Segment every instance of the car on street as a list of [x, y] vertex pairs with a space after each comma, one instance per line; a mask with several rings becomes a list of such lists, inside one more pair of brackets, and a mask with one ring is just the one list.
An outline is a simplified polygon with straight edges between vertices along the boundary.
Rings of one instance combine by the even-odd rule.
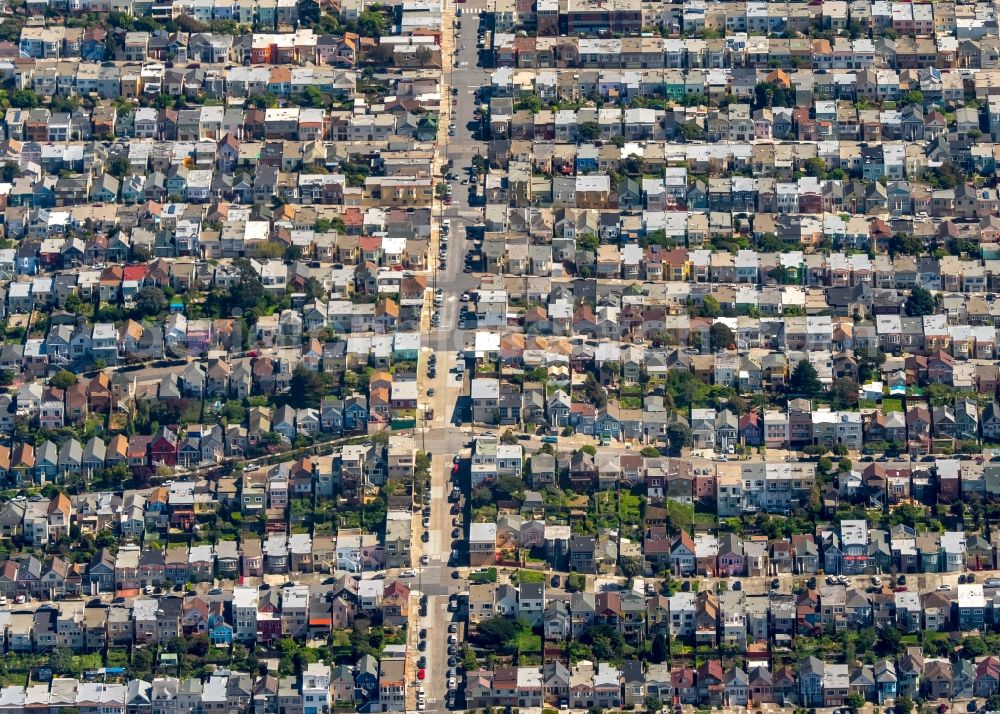
[[422, 629], [421, 628], [418, 634], [419, 634], [419, 638], [422, 639], [426, 639], [427, 633], [426, 627]]
[[416, 575], [415, 571], [411, 570], [405, 570], [400, 576], [400, 577], [405, 578], [411, 578], [416, 576]]
[[448, 658], [448, 665], [451, 667], [457, 666], [458, 661], [456, 657], [452, 656]]
[[418, 668], [417, 676], [418, 680], [424, 680], [426, 677], [426, 673], [424, 668], [420, 668], [419, 670]]
[[457, 631], [457, 623], [451, 622], [448, 627], [448, 632], [451, 633], [456, 633]]
[[435, 395], [435, 389], [430, 387], [427, 391], [427, 396], [432, 397]]
[[451, 537], [456, 539], [460, 537], [461, 533], [460, 529], [455, 527], [452, 531], [452, 535]]
[[423, 655], [418, 658], [417, 663], [418, 668], [422, 669], [426, 667], [426, 656], [423, 656]]
[[418, 650], [422, 652], [426, 650], [427, 644], [427, 640], [420, 640], [418, 644]]
[[425, 555], [422, 555], [420, 560], [421, 564], [425, 566], [429, 564], [429, 555], [427, 554], [423, 554]]
[[457, 653], [457, 646], [455, 645], [449, 645], [448, 650], [448, 654], [451, 655], [456, 655]]

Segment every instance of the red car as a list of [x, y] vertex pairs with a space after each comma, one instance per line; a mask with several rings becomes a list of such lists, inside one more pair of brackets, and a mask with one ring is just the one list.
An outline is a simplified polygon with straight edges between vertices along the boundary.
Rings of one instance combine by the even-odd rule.
[[423, 669], [418, 669], [417, 676], [418, 680], [424, 680], [426, 675], [425, 670]]
[[452, 473], [453, 474], [457, 474], [459, 470], [459, 464], [455, 463], [457, 464], [453, 464]]

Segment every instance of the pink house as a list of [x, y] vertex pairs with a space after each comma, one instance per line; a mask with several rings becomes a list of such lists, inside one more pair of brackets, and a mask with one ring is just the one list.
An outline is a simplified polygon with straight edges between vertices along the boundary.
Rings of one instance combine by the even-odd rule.
[[738, 536], [729, 533], [720, 541], [718, 557], [718, 572], [720, 576], [741, 576], [745, 575], [746, 561], [743, 542]]

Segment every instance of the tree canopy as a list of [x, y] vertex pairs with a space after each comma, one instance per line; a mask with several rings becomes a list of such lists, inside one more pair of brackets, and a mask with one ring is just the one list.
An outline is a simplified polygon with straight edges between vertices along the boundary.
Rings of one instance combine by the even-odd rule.
[[803, 359], [798, 362], [793, 370], [789, 381], [789, 385], [791, 392], [798, 394], [810, 396], [818, 394], [822, 390], [822, 386], [815, 368], [807, 359]]

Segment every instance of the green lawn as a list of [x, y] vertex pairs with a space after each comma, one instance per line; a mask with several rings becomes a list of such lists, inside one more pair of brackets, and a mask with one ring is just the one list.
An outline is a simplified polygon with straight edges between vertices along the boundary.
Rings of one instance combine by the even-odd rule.
[[476, 584], [493, 583], [497, 582], [498, 573], [496, 568], [491, 567], [485, 570], [473, 572], [469, 576], [469, 581]]
[[621, 492], [620, 497], [620, 504], [619, 506], [623, 522], [627, 524], [638, 524], [641, 519], [641, 497], [627, 492]]
[[885, 412], [903, 412], [902, 402], [900, 399], [896, 399], [884, 399], [882, 403], [884, 413]]
[[532, 570], [522, 569], [517, 572], [517, 579], [519, 583], [543, 583], [546, 575], [542, 572]]
[[74, 668], [80, 671], [93, 670], [103, 667], [103, 663], [100, 654], [94, 653], [90, 653], [88, 654], [78, 655], [73, 657], [74, 664]]
[[532, 632], [530, 629], [523, 629], [518, 634], [516, 639], [517, 649], [520, 654], [541, 654], [542, 648], [542, 643], [541, 636]]

